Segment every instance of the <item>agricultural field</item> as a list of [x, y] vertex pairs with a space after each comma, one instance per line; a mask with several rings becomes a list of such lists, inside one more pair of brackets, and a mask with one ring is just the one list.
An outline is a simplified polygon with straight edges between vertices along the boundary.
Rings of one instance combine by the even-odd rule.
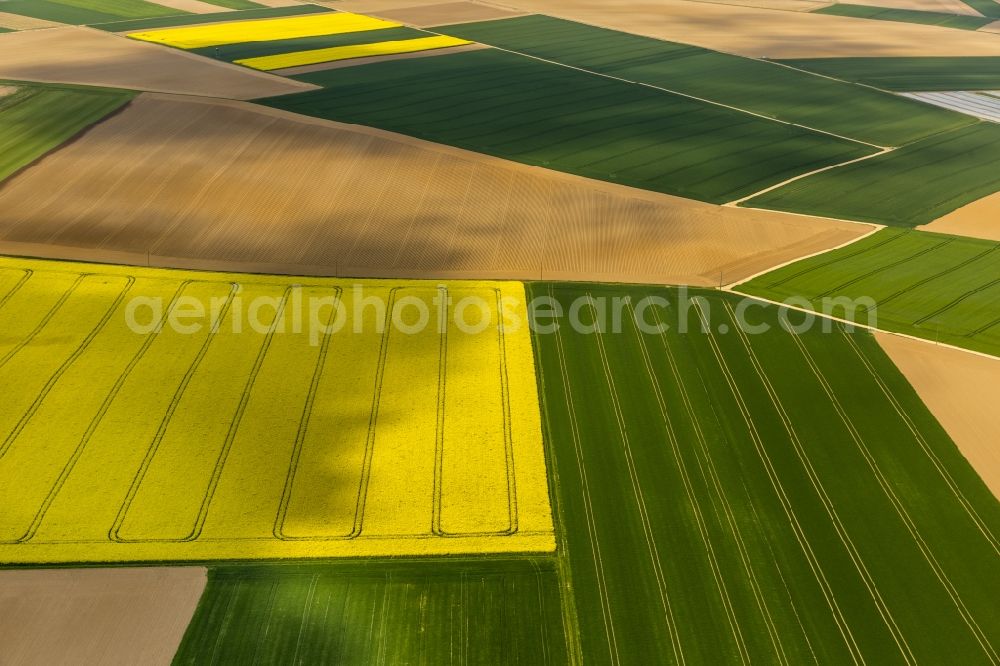
[[926, 224], [963, 206], [1000, 190], [1000, 171], [996, 167], [1000, 160], [1000, 124], [981, 122], [971, 126], [939, 134], [872, 158], [809, 176], [749, 199], [740, 205], [908, 227]]
[[133, 96], [130, 92], [119, 91], [21, 84], [15, 86], [4, 86], [4, 92], [0, 93], [0, 182], [19, 171], [129, 102]]
[[145, 0], [4, 0], [0, 7], [5, 12], [48, 21], [71, 24], [82, 24], [99, 23], [120, 20], [146, 18], [175, 15], [183, 12]]
[[999, 192], [968, 204], [940, 218], [925, 226], [924, 230], [934, 232], [959, 235], [991, 240], [1000, 241], [1000, 192]]
[[762, 118], [733, 109], [495, 49], [487, 49], [441, 57], [379, 63], [302, 75], [295, 78], [321, 86], [321, 90], [263, 100], [257, 102], [302, 114], [377, 127], [525, 163], [630, 186], [716, 203], [737, 199], [801, 174], [874, 153], [874, 147]]
[[816, 10], [816, 13], [820, 14], [886, 21], [931, 25], [946, 28], [974, 31], [992, 23], [995, 19], [978, 16], [961, 15], [939, 12], [885, 8], [860, 4], [838, 3]]
[[847, 81], [855, 82], [887, 90], [908, 92], [921, 91], [1000, 90], [1000, 57], [977, 57], [935, 58], [915, 57], [911, 58], [842, 58], [791, 60], [781, 61], [786, 65]]
[[[819, 327], [794, 336], [781, 329], [778, 308], [757, 304], [745, 312], [736, 296], [707, 291], [681, 292], [665, 288], [535, 283], [531, 294], [552, 296], [567, 310], [582, 297], [581, 328], [534, 335], [563, 553], [567, 555], [584, 663], [847, 663], [987, 663], [997, 659], [1000, 506], [868, 332]], [[620, 332], [612, 327], [613, 298], [631, 297], [622, 311]], [[769, 324], [769, 332], [745, 333], [738, 325], [737, 307], [749, 325]], [[591, 326], [600, 299], [606, 299], [604, 329]], [[643, 303], [650, 296], [668, 299], [670, 306]], [[645, 330], [641, 333], [632, 315], [641, 309]]]
[[[849, 246], [786, 266], [753, 279], [736, 287], [741, 292], [778, 301], [791, 297], [803, 299], [822, 309], [823, 299], [845, 297], [851, 299], [870, 298], [877, 305], [877, 328], [899, 332], [1000, 356], [1000, 317], [996, 305], [1000, 290], [1000, 264], [997, 260], [1000, 243], [917, 231], [886, 229]], [[849, 312], [838, 306], [832, 313], [867, 324], [871, 305]]]
[[[779, 213], [718, 206], [613, 185], [526, 166], [369, 129], [322, 122], [245, 103], [193, 101], [189, 98], [141, 95], [126, 110], [10, 181], [3, 192], [4, 215], [0, 217], [0, 247], [9, 253], [146, 264], [270, 272], [438, 278], [597, 279], [709, 285], [732, 282], [783, 262], [859, 238], [868, 226]], [[159, 146], [152, 154], [144, 137], [159, 137]]]
[[253, 20], [330, 12], [328, 8], [310, 4], [284, 7], [273, 7], [235, 11], [223, 11], [207, 14], [196, 14], [144, 19], [137, 19], [129, 21], [118, 21], [102, 24], [95, 24], [90, 27], [111, 32], [125, 33], [145, 30], [211, 23]]
[[364, 664], [375, 663], [556, 665], [572, 663], [562, 615], [559, 582], [552, 560], [449, 560], [348, 562], [310, 565], [235, 566], [212, 569], [205, 595], [174, 661], [176, 665], [259, 662]]
[[783, 66], [685, 45], [543, 16], [534, 16], [442, 27], [436, 31], [571, 66], [681, 93], [773, 118], [881, 146], [902, 145], [948, 129], [952, 129], [975, 122], [969, 118], [861, 87], [799, 72]]
[[0, 259], [0, 316], [5, 334], [0, 344], [0, 380], [8, 392], [0, 408], [0, 563], [104, 562], [543, 552], [554, 548], [530, 338], [525, 324], [524, 293], [520, 283], [351, 282], [176, 272]]

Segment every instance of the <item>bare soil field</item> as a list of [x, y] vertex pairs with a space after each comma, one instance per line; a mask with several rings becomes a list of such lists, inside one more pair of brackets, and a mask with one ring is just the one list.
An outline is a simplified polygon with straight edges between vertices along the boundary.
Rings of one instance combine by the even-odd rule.
[[522, 15], [524, 12], [516, 12], [471, 2], [460, 1], [426, 5], [410, 6], [380, 10], [373, 13], [380, 17], [419, 27], [426, 27], [476, 21], [490, 20]]
[[788, 214], [716, 206], [561, 174], [380, 131], [319, 120], [242, 103], [146, 94], [121, 113], [7, 182], [1, 190], [0, 250], [7, 253], [137, 263], [159, 265], [272, 272], [380, 277], [439, 277], [591, 279], [707, 285], [729, 282], [790, 259], [843, 243], [866, 232], [869, 226]]
[[979, 12], [960, 0], [850, 0], [850, 4], [858, 4], [886, 8], [946, 13], [975, 16], [983, 16]]
[[0, 662], [5, 666], [49, 666], [57, 664], [147, 665], [170, 664], [196, 607], [206, 583], [205, 569], [191, 568], [80, 569], [0, 571]]
[[829, 1], [805, 0], [691, 0], [713, 4], [731, 5], [766, 9], [788, 11], [810, 12], [836, 3]]
[[506, 8], [541, 13], [638, 34], [691, 44], [746, 56], [779, 59], [850, 56], [1000, 56], [1000, 38], [991, 33], [966, 31], [923, 25], [798, 12], [782, 11], [682, 0], [499, 0], [490, 4]]
[[314, 86], [167, 48], [84, 27], [69, 26], [44, 30], [0, 34], [0, 78], [82, 84], [164, 92], [246, 99], [311, 90]]
[[16, 30], [28, 30], [63, 26], [64, 24], [0, 11], [0, 27]]
[[989, 24], [980, 29], [980, 32], [1000, 33], [1000, 21], [996, 21]]
[[215, 5], [199, 0], [150, 0], [155, 4], [166, 7], [179, 10], [183, 12], [196, 13], [213, 13], [224, 12], [228, 10], [226, 7]]
[[954, 211], [921, 228], [928, 231], [958, 235], [1000, 241], [1000, 191], [973, 202]]
[[1000, 400], [1000, 360], [895, 335], [876, 333], [876, 339], [913, 386], [919, 395], [996, 497], [1000, 498], [1000, 419], [997, 415], [997, 405]]

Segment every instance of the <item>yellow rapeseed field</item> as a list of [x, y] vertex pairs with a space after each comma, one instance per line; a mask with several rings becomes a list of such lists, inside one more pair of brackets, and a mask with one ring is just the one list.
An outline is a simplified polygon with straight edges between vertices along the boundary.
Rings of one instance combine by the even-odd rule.
[[129, 33], [128, 37], [144, 41], [163, 44], [183, 49], [192, 49], [238, 43], [272, 41], [400, 27], [399, 23], [346, 12], [318, 14], [259, 20], [206, 24]]
[[113, 267], [0, 258], [0, 383], [5, 391], [0, 413], [0, 563], [39, 563], [365, 556], [551, 551], [554, 546], [530, 336], [527, 328], [523, 286], [517, 282], [309, 279]]
[[233, 62], [259, 70], [269, 71], [293, 67], [365, 57], [410, 53], [467, 45], [473, 43], [467, 40], [446, 36], [433, 36], [431, 37], [388, 41], [310, 50], [242, 59]]

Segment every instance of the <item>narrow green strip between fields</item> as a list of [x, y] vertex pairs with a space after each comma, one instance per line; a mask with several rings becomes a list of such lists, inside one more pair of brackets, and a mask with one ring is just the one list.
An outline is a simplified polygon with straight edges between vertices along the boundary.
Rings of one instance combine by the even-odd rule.
[[331, 12], [329, 8], [313, 5], [289, 6], [288, 7], [255, 9], [204, 14], [194, 14], [180, 15], [171, 17], [96, 23], [91, 23], [90, 27], [110, 32], [129, 32], [160, 28], [221, 22], [248, 20]]
[[1000, 90], [1000, 57], [983, 56], [979, 57], [857, 57], [784, 60], [780, 62], [789, 66], [848, 81], [860, 83], [888, 90], [906, 92], [939, 91]]
[[249, 0], [202, 0], [210, 4], [211, 4], [236, 10], [240, 10], [249, 9], [247, 10], [266, 8], [266, 6]]
[[996, 306], [1000, 298], [1000, 243], [925, 232], [887, 229], [847, 247], [798, 262], [758, 277], [737, 287], [740, 292], [778, 301], [792, 297], [805, 299], [821, 310], [828, 299], [849, 299], [851, 306], [839, 306], [829, 314], [868, 324], [871, 307], [875, 308], [877, 318], [874, 324], [880, 328], [1000, 356], [1000, 313]]
[[960, 15], [937, 12], [900, 9], [889, 9], [864, 5], [858, 5], [846, 3], [838, 3], [815, 10], [811, 13], [878, 20], [919, 24], [966, 30], [977, 30], [993, 22], [995, 19], [969, 15]]

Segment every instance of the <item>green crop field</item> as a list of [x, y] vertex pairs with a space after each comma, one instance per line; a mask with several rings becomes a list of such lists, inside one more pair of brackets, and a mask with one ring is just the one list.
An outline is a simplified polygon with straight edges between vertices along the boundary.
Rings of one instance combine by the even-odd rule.
[[647, 189], [720, 203], [746, 196], [793, 176], [872, 153], [868, 146], [757, 117], [731, 109], [498, 50], [490, 49], [438, 57], [396, 61], [312, 73], [296, 77], [325, 87], [321, 90], [273, 98], [260, 102], [303, 114], [374, 126], [530, 164]]
[[393, 28], [334, 34], [303, 38], [257, 42], [248, 42], [192, 49], [188, 52], [229, 61], [309, 50], [396, 40], [429, 37], [428, 32], [406, 27]]
[[968, 117], [877, 91], [797, 71], [781, 65], [544, 16], [525, 17], [441, 27], [437, 31], [569, 65], [667, 89], [771, 117], [882, 146], [902, 145], [937, 132], [974, 122]]
[[751, 199], [742, 205], [899, 226], [914, 226], [928, 223], [964, 205], [1000, 190], [1000, 125], [985, 122], [940, 134], [876, 157], [806, 177]]
[[134, 93], [93, 88], [28, 84], [16, 84], [19, 90], [0, 98], [0, 181], [28, 165], [133, 99]]
[[204, 0], [205, 2], [222, 7], [236, 10], [265, 8], [267, 6], [248, 0]]
[[993, 19], [970, 15], [960, 15], [941, 12], [900, 9], [890, 9], [879, 7], [846, 3], [837, 3], [817, 10], [813, 13], [859, 18], [930, 25], [934, 25], [942, 27], [967, 30], [977, 30], [993, 22]]
[[986, 17], [989, 17], [995, 20], [1000, 18], [1000, 4], [994, 0], [963, 0], [964, 4], [968, 5]]
[[40, 19], [72, 24], [84, 24], [105, 22], [126, 19], [161, 17], [187, 13], [142, 0], [4, 0], [0, 5], [0, 10]]
[[781, 61], [790, 66], [849, 81], [857, 82], [887, 90], [917, 92], [922, 91], [1000, 90], [1000, 57], [979, 57], [856, 57], [789, 60]]
[[204, 595], [173, 664], [283, 663], [310, 664], [486, 664], [558, 665], [570, 663], [563, 621], [558, 577], [552, 559], [530, 560], [428, 561], [362, 561], [309, 565], [236, 566], [213, 569]]
[[[533, 296], [552, 296], [567, 310], [575, 299], [631, 297], [630, 304], [605, 303], [608, 322], [621, 311], [622, 331], [576, 332], [565, 325], [555, 334], [536, 333], [535, 340], [564, 555], [568, 556], [584, 663], [960, 663], [996, 662], [1000, 636], [996, 599], [1000, 597], [1000, 505], [867, 332], [848, 333], [837, 327], [792, 335], [778, 327], [777, 308], [755, 303], [744, 318], [750, 324], [770, 323], [770, 333], [744, 334], [735, 324], [741, 301], [735, 295], [699, 290], [700, 304], [685, 302], [674, 288], [532, 284]], [[670, 330], [639, 332], [632, 317], [640, 311], [646, 326], [669, 325]], [[672, 305], [641, 308], [647, 295], [667, 298]], [[583, 303], [580, 320], [591, 323], [594, 307]], [[710, 323], [710, 335], [699, 332], [702, 316]]]
[[[878, 328], [901, 332], [993, 354], [1000, 355], [1000, 312], [997, 308], [1000, 291], [1000, 244], [989, 241], [922, 232], [887, 229], [842, 249], [798, 262], [758, 277], [737, 287], [740, 291], [778, 301], [791, 297], [805, 298], [820, 308], [824, 298], [871, 298], [877, 307]], [[866, 323], [869, 316], [867, 308], [860, 308], [854, 314], [838, 309], [833, 314]]]
[[94, 24], [90, 26], [99, 29], [111, 32], [132, 32], [159, 28], [201, 24], [208, 23], [271, 18], [329, 12], [329, 9], [314, 5], [298, 5], [294, 6], [269, 8], [202, 14], [187, 14], [170, 17], [165, 17]]

